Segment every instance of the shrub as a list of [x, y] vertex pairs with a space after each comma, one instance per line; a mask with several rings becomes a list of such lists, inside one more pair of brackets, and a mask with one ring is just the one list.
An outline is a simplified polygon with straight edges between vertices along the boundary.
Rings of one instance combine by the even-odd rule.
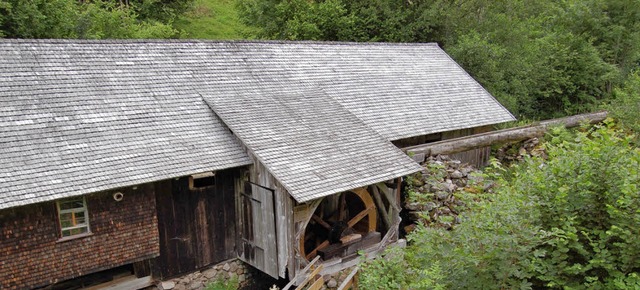
[[462, 223], [450, 231], [441, 229], [421, 227], [408, 236], [409, 245], [403, 252], [387, 254], [385, 258], [364, 264], [361, 276], [366, 289], [519, 289], [542, 288], [587, 289], [640, 289], [640, 241], [637, 237], [637, 229], [640, 222], [640, 150], [632, 146], [632, 138], [615, 130], [612, 123], [583, 132], [571, 133], [556, 128], [546, 144], [549, 159], [529, 158], [507, 170], [497, 165], [488, 170], [487, 177], [495, 180], [498, 184], [494, 194], [475, 199], [464, 214]]

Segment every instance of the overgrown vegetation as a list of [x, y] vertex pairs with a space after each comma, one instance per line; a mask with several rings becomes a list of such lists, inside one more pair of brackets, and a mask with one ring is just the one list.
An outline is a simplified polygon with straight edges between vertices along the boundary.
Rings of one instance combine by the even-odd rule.
[[178, 36], [178, 31], [172, 27], [172, 23], [176, 16], [182, 13], [191, 5], [192, 1], [162, 0], [117, 1], [100, 0], [88, 1], [66, 0], [35, 0], [31, 1], [11, 0], [0, 0], [0, 36], [10, 38], [72, 38], [95, 39], [118, 38], [169, 38]]
[[212, 282], [208, 283], [204, 289], [207, 290], [234, 290], [239, 289], [240, 285], [239, 281], [238, 281], [237, 277], [235, 277], [228, 279], [220, 278]]
[[520, 117], [540, 119], [589, 111], [611, 95], [612, 89], [622, 83], [632, 69], [637, 67], [640, 59], [640, 3], [636, 0], [495, 1], [479, 0], [464, 1], [426, 0], [403, 1], [389, 0], [323, 0], [238, 0], [241, 17], [248, 24], [260, 29], [258, 37], [270, 39], [410, 42], [437, 42], [512, 112]]
[[635, 132], [636, 136], [636, 141], [638, 141], [638, 134], [640, 134], [640, 118], [639, 114], [640, 110], [640, 71], [634, 71], [629, 77], [623, 86], [614, 90], [611, 102], [604, 107], [609, 110], [613, 117], [617, 119], [622, 127], [631, 132]]
[[469, 193], [474, 201], [462, 216], [463, 221], [452, 230], [421, 227], [408, 236], [410, 244], [404, 251], [392, 250], [386, 257], [367, 264], [363, 267], [360, 285], [365, 289], [515, 289], [547, 288], [582, 289], [632, 289], [640, 287], [640, 242], [637, 238], [637, 226], [640, 222], [640, 150], [631, 143], [633, 137], [620, 133], [611, 123], [594, 129], [575, 133], [559, 129], [553, 131], [546, 144], [548, 159], [533, 157], [506, 169], [496, 163], [486, 171], [486, 178], [491, 178], [499, 185], [494, 192]]
[[181, 37], [194, 39], [237, 39], [252, 38], [255, 32], [240, 21], [235, 4], [235, 0], [196, 0], [194, 5], [175, 21], [175, 28], [182, 32]]

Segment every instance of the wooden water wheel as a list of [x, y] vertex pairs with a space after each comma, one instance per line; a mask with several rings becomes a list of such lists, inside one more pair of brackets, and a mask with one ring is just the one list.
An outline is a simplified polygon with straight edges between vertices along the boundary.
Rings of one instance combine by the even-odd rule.
[[300, 248], [302, 256], [309, 260], [318, 254], [318, 251], [332, 244], [339, 243], [341, 238], [348, 235], [359, 234], [363, 236], [370, 232], [376, 231], [377, 221], [377, 210], [370, 193], [365, 188], [361, 188], [341, 193], [337, 195], [326, 197], [315, 210], [300, 239]]

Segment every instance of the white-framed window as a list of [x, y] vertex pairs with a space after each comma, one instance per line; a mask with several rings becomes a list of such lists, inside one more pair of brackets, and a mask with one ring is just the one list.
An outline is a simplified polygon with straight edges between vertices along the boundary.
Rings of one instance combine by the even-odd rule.
[[65, 199], [56, 202], [61, 233], [62, 238], [90, 233], [88, 213], [85, 198], [83, 197], [77, 197], [73, 198]]

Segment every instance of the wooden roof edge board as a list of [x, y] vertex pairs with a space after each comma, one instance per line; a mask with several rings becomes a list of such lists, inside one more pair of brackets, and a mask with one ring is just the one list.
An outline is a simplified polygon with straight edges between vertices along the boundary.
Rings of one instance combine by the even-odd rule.
[[392, 173], [393, 177], [386, 178], [388, 177], [383, 177], [362, 181], [359, 185], [355, 186], [347, 187], [340, 188], [336, 190], [327, 191], [308, 197], [301, 198], [299, 199], [292, 196], [298, 203], [304, 203], [312, 201], [326, 197], [335, 194], [342, 192], [354, 190], [362, 187], [393, 179], [400, 177], [406, 176], [417, 172], [422, 170], [421, 166], [414, 162], [416, 164], [415, 168], [397, 174], [393, 174]]
[[[36, 202], [22, 202], [26, 199], [15, 201], [0, 203], [0, 210], [7, 209], [34, 204], [53, 201], [61, 199], [81, 196], [96, 193], [138, 186], [149, 183], [170, 179], [190, 176], [194, 174], [198, 174], [206, 172], [212, 172], [252, 165], [252, 162], [244, 162], [242, 163], [234, 164], [227, 167], [203, 170], [197, 170], [197, 172], [168, 176], [162, 176], [145, 180], [139, 180], [134, 182], [124, 183], [117, 186], [102, 186], [80, 191], [76, 191], [70, 194], [61, 194], [49, 195], [38, 197]], [[32, 201], [32, 198], [27, 199]]]

